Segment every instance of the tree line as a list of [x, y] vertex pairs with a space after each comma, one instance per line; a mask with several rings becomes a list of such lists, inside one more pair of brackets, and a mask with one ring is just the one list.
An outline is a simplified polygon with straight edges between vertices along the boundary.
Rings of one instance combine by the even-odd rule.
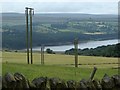
[[[114, 45], [100, 46], [96, 48], [89, 48], [91, 49], [87, 48], [83, 49], [78, 49], [78, 55], [92, 56], [97, 56], [110, 57], [120, 57], [120, 43]], [[74, 53], [74, 48], [73, 48], [69, 50], [67, 50], [66, 49], [65, 54], [73, 55]]]

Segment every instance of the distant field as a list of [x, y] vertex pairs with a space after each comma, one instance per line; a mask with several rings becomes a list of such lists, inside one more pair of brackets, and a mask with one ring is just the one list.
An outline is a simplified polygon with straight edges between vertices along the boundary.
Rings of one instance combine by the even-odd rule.
[[79, 68], [76, 68], [75, 70], [73, 63], [74, 65], [74, 56], [67, 55], [53, 54], [45, 54], [45, 65], [40, 65], [40, 53], [34, 53], [33, 56], [34, 59], [33, 63], [35, 64], [31, 65], [27, 65], [26, 54], [27, 53], [23, 53], [17, 52], [18, 53], [12, 52], [3, 52], [2, 55], [2, 63], [3, 69], [2, 67], [3, 75], [7, 72], [12, 72], [12, 73], [16, 72], [20, 72], [24, 74], [28, 78], [31, 80], [36, 77], [43, 76], [54, 77], [58, 77], [63, 79], [66, 80], [70, 79], [75, 80], [80, 80], [82, 78], [87, 78], [89, 77], [92, 70], [95, 65], [98, 69], [97, 72], [95, 76], [97, 78], [102, 78], [105, 73], [107, 73], [109, 75], [117, 74], [118, 73], [118, 69], [112, 69], [118, 67], [118, 58], [111, 58], [99, 57], [83, 56], [79, 56]]

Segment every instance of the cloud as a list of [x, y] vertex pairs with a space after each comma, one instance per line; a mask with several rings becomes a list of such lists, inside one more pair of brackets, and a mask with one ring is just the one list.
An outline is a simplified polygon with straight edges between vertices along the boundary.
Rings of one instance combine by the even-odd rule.
[[101, 13], [112, 14], [117, 14], [118, 8], [117, 3], [109, 2], [103, 2], [105, 3], [101, 2], [18, 2], [20, 3], [16, 2], [6, 2], [8, 3], [4, 3], [3, 2], [2, 7], [3, 12], [20, 12], [24, 13], [25, 6], [26, 7], [32, 7], [34, 8], [36, 13], [49, 12], [75, 12], [80, 13], [78, 12], [82, 13], [80, 12], [85, 13], [99, 13], [103, 14]]
[[17, 1], [9, 0], [1, 0], [0, 2], [118, 2], [120, 0], [15, 0]]

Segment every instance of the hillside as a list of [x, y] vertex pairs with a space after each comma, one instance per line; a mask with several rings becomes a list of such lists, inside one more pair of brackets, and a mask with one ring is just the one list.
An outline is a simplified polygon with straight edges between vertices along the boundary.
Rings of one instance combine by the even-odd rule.
[[[120, 57], [120, 43], [119, 43], [115, 45], [102, 46], [98, 47], [93, 49], [93, 48], [90, 49], [86, 48], [81, 50], [80, 48], [78, 51], [79, 56], [80, 55], [93, 56], [97, 56], [110, 57]], [[74, 49], [69, 49], [71, 50], [67, 50], [66, 49], [65, 54], [73, 55], [74, 53]]]
[[[117, 21], [117, 15], [101, 15], [83, 14], [79, 14], [73, 13], [75, 14], [69, 13], [63, 13], [59, 14], [51, 13], [53, 14], [46, 13], [48, 14], [35, 14], [33, 17], [33, 45], [34, 47], [39, 46], [42, 44], [47, 45], [53, 45], [68, 44], [72, 43], [75, 38], [79, 38], [81, 42], [82, 41], [97, 40], [109, 39], [113, 39], [118, 37]], [[3, 48], [14, 49], [21, 49], [25, 48], [26, 36], [25, 16], [24, 14], [16, 13], [2, 13], [2, 23], [3, 41]]]

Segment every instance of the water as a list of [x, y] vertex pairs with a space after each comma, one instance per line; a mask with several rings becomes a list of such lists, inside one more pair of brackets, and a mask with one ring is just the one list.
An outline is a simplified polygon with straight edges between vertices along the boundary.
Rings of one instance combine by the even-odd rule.
[[[118, 43], [118, 39], [112, 39], [114, 40], [110, 40], [96, 41], [89, 41], [85, 43], [79, 43], [78, 47], [81, 49], [88, 48], [95, 48], [99, 46], [103, 46], [104, 44], [104, 46], [116, 44]], [[70, 50], [68, 49], [74, 48], [74, 44], [70, 44], [72, 45], [68, 45], [54, 46], [47, 46], [46, 45], [45, 50], [48, 48], [49, 48], [54, 51], [63, 51]], [[41, 47], [36, 47], [34, 48], [33, 49], [33, 50], [38, 51], [42, 50], [41, 49]]]

